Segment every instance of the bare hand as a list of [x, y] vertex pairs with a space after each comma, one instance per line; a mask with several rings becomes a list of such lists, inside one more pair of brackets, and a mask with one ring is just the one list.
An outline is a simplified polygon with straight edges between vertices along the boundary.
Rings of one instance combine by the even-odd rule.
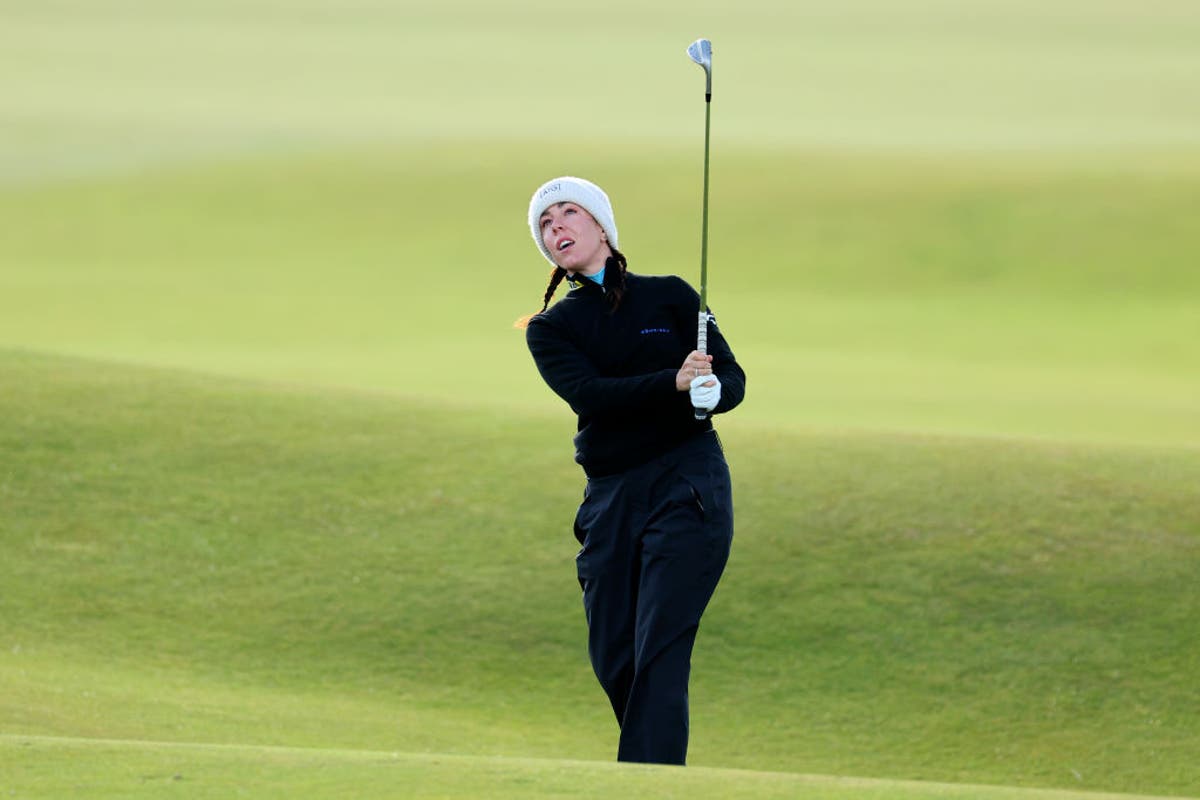
[[[712, 355], [703, 354], [696, 350], [688, 355], [676, 376], [676, 389], [681, 392], [690, 391], [693, 379], [699, 376], [712, 374]], [[710, 382], [704, 385], [712, 385]]]

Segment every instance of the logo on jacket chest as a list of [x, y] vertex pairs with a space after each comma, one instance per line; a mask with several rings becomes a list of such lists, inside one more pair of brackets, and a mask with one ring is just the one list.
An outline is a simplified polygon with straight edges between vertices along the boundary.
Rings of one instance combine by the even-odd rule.
[[665, 327], [648, 327], [640, 330], [641, 335], [668, 334], [672, 333], [672, 329]]

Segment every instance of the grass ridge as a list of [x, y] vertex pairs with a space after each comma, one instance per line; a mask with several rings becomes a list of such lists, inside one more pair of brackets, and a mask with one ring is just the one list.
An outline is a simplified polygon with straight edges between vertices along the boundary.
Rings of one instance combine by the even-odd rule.
[[[312, 755], [356, 759], [385, 759], [433, 764], [445, 762], [495, 764], [534, 768], [541, 767], [565, 767], [611, 771], [652, 772], [677, 772], [681, 768], [661, 765], [623, 764], [607, 761], [395, 751], [346, 748], [302, 747], [275, 745], [167, 741], [156, 740], [72, 737], [0, 733], [0, 742], [11, 747], [33, 742], [40, 745], [70, 747], [104, 747], [263, 753], [290, 755]], [[1200, 800], [1191, 797], [1003, 786], [986, 784], [877, 778], [717, 767], [686, 767], [687, 772], [709, 776], [786, 778], [802, 783], [878, 789], [894, 787], [912, 790], [1004, 792], [1006, 796], [1063, 800]]]
[[[0, 395], [0, 531], [7, 557], [1, 562], [0, 637], [0, 729], [126, 740], [252, 742], [368, 752], [387, 742], [393, 752], [608, 759], [615, 729], [586, 663], [569, 525], [581, 482], [565, 430], [508, 412], [442, 412], [392, 397], [220, 379], [173, 368], [145, 369], [0, 351], [10, 390]], [[725, 440], [735, 472], [739, 530], [729, 570], [702, 629], [694, 669], [692, 764], [805, 774], [877, 775], [1033, 787], [1194, 794], [1194, 667], [1177, 642], [1196, 631], [1200, 464], [1189, 454], [900, 436], [766, 435], [731, 425]], [[433, 790], [437, 765], [413, 761], [409, 771]], [[128, 761], [172, 760], [131, 751]]]

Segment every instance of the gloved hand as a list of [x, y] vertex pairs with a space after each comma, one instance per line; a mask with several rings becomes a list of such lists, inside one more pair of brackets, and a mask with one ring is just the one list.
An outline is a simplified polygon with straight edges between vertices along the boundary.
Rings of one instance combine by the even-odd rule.
[[[721, 383], [715, 374], [698, 375], [691, 381], [689, 393], [693, 407], [707, 411], [711, 411], [718, 405], [721, 395]], [[711, 383], [711, 386], [704, 385]]]

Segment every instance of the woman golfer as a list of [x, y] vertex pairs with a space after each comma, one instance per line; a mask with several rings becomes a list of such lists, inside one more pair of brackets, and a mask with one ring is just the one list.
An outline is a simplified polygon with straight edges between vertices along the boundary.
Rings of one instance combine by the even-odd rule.
[[[717, 414], [733, 409], [743, 399], [745, 376], [714, 321], [709, 323], [707, 356], [694, 350], [699, 296], [683, 279], [627, 273], [609, 198], [596, 184], [574, 177], [559, 177], [538, 188], [529, 205], [529, 226], [539, 250], [554, 266], [541, 311], [518, 322], [542, 378], [579, 415], [575, 457], [588, 478], [573, 530], [582, 547], [576, 560], [589, 632], [589, 654], [595, 674], [610, 700], [621, 729], [618, 760], [685, 764], [688, 738], [688, 685], [691, 655], [700, 619], [727, 562], [733, 531], [730, 475], [709, 416], [697, 421], [694, 408]], [[564, 278], [570, 290], [551, 308], [550, 300]]]

